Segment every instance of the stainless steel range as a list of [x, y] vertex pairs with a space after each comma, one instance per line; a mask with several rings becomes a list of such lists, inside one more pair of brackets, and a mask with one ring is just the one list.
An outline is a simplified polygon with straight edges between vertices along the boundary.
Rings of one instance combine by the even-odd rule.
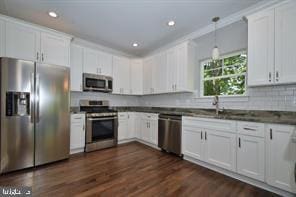
[[86, 141], [85, 152], [88, 152], [105, 148], [112, 147], [117, 145], [117, 140], [118, 120], [116, 111], [109, 108], [109, 101], [95, 100], [80, 100], [80, 111], [86, 112]]

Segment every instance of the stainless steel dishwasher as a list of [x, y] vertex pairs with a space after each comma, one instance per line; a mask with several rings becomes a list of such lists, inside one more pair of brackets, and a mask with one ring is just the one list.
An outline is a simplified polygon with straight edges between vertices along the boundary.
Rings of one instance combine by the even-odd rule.
[[158, 147], [165, 151], [170, 152], [168, 153], [173, 153], [179, 156], [182, 156], [181, 151], [181, 140], [182, 120], [182, 116], [178, 115], [161, 114], [159, 115], [158, 126]]

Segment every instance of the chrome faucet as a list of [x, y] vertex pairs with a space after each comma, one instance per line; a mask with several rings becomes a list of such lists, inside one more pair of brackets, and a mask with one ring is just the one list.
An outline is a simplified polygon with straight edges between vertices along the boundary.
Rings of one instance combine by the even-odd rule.
[[219, 113], [219, 110], [220, 112], [219, 107], [219, 98], [217, 94], [216, 96], [214, 96], [212, 105], [216, 106], [216, 114], [218, 117]]

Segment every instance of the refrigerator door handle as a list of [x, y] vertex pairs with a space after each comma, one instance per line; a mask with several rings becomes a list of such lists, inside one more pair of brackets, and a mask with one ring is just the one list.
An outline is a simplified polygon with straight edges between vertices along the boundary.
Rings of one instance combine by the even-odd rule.
[[30, 112], [31, 116], [30, 120], [31, 118], [31, 123], [34, 123], [35, 119], [34, 109], [35, 107], [34, 102], [35, 98], [34, 85], [34, 80], [35, 82], [34, 77], [34, 73], [31, 73], [31, 83], [30, 81], [31, 85], [31, 89], [30, 104]]
[[39, 122], [40, 117], [39, 116], [39, 103], [40, 97], [39, 99], [40, 95], [40, 78], [39, 74], [36, 74], [36, 92], [35, 99], [36, 113], [36, 117], [35, 115], [36, 122]]

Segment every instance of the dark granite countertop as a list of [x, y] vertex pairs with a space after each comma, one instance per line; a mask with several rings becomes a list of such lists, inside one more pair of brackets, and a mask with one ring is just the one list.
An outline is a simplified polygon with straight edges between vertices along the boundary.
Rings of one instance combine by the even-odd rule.
[[272, 123], [285, 124], [296, 125], [296, 112], [280, 111], [272, 111], [250, 110], [234, 110], [226, 109], [221, 113], [217, 117], [214, 109], [207, 109], [185, 108], [175, 108], [153, 107], [112, 107], [119, 112], [135, 112], [158, 113], [178, 115], [204, 118], [208, 118], [223, 119], [230, 120], [247, 121], [267, 123]]

